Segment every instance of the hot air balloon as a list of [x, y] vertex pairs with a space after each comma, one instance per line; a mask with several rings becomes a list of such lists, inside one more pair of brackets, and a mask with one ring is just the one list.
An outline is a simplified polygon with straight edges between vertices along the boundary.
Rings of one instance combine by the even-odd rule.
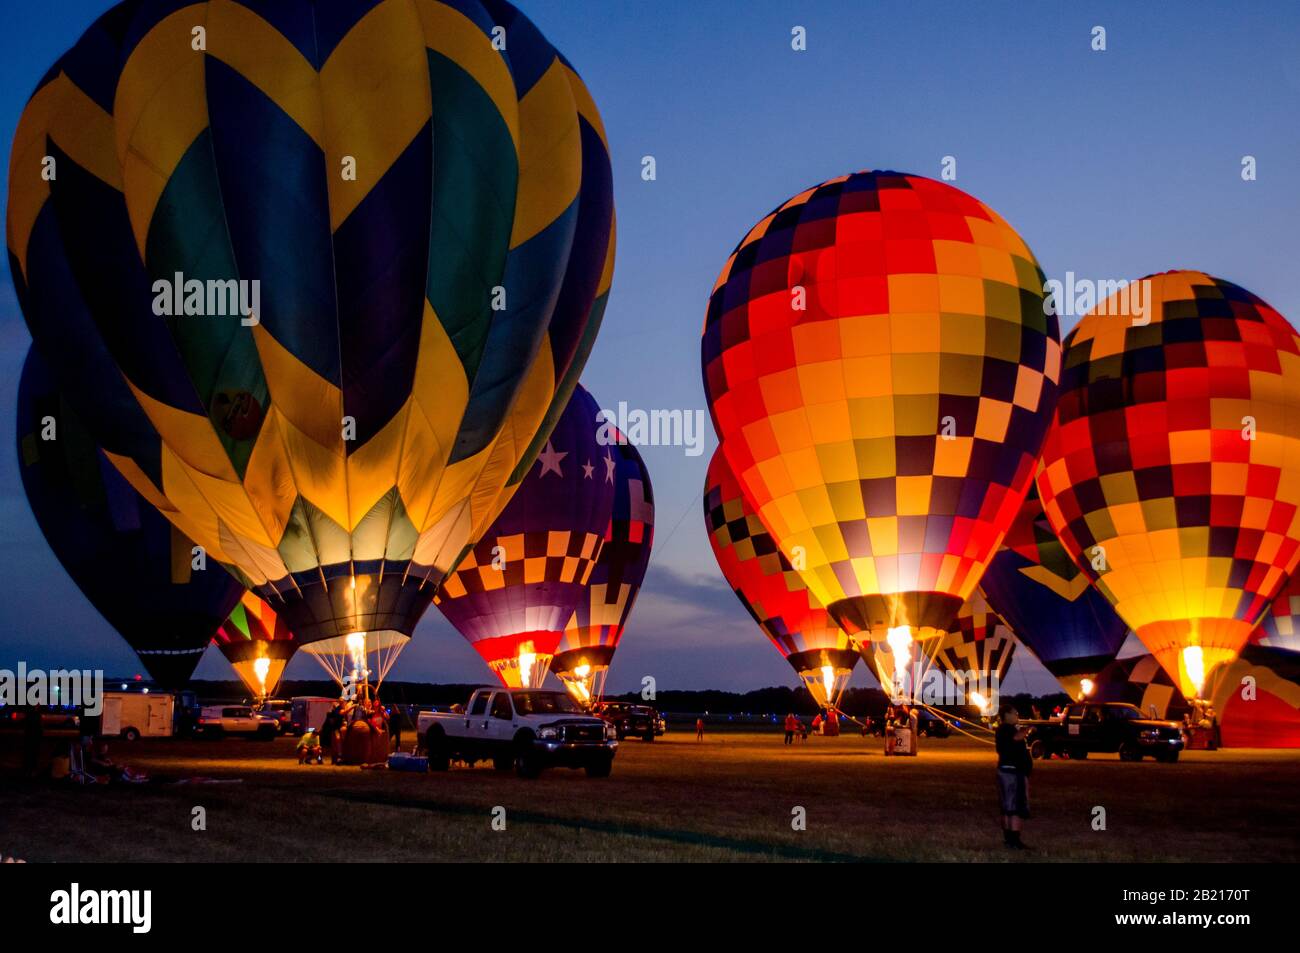
[[920, 645], [908, 640], [869, 643], [868, 667], [889, 697], [900, 701], [914, 699], [920, 694], [922, 701], [931, 701], [926, 686], [936, 682], [935, 703], [972, 704], [989, 713], [995, 707], [1001, 684], [1014, 657], [1016, 640], [1010, 628], [990, 607], [982, 592], [978, 589], [961, 608], [949, 632]]
[[1016, 640], [1010, 628], [989, 606], [983, 592], [977, 589], [958, 614], [956, 627], [941, 638], [934, 658], [937, 666], [957, 682], [979, 707], [988, 710], [995, 700], [1015, 654]]
[[[1221, 745], [1229, 747], [1300, 748], [1300, 653], [1254, 644], [1248, 644], [1221, 679], [1214, 703], [1219, 719]], [[1246, 684], [1250, 685], [1250, 691], [1243, 691]]]
[[1258, 627], [1252, 635], [1250, 642], [1267, 648], [1300, 653], [1300, 573], [1291, 576], [1264, 616]]
[[475, 648], [506, 687], [541, 687], [568, 623], [584, 596], [608, 529], [616, 496], [617, 447], [600, 443], [599, 404], [579, 385], [537, 460], [501, 514], [440, 588], [435, 602], [450, 622]]
[[1120, 702], [1136, 705], [1146, 715], [1161, 719], [1182, 718], [1191, 708], [1169, 675], [1155, 658], [1147, 653], [1113, 660], [1099, 671], [1089, 699], [1100, 702]]
[[194, 545], [145, 502], [105, 458], [57, 389], [40, 355], [32, 349], [25, 360], [18, 391], [17, 440], [20, 477], [32, 510], [50, 548], [90, 602], [133, 648], [155, 681], [168, 688], [180, 687], [188, 680], [215, 631], [238, 601], [243, 589], [236, 579], [214, 562], [195, 561]]
[[1031, 489], [1016, 519], [980, 583], [987, 600], [1023, 644], [1028, 647], [1074, 699], [1085, 697], [1101, 669], [1113, 660], [1128, 636], [1128, 626], [1076, 565], [1047, 522], [1036, 489]]
[[609, 667], [648, 567], [653, 539], [654, 501], [649, 474], [638, 450], [611, 425], [615, 442], [612, 447], [614, 496], [612, 516], [599, 554], [574, 612], [561, 638], [550, 667], [576, 701], [587, 706], [601, 699]]
[[300, 647], [292, 633], [271, 607], [253, 593], [245, 592], [229, 616], [217, 630], [213, 640], [251, 694], [258, 700], [264, 700], [276, 692], [286, 665]]
[[960, 607], [973, 592], [1026, 494], [1055, 398], [1060, 352], [1058, 321], [1044, 306], [1044, 276], [1026, 244], [992, 209], [948, 184], [894, 172], [861, 172], [804, 190], [760, 221], [743, 239], [725, 265], [710, 298], [702, 342], [705, 389], [728, 462], [760, 519], [830, 615], [868, 651], [866, 643], [929, 639], [951, 630]]
[[720, 447], [709, 462], [704, 493], [704, 515], [710, 543], [722, 574], [758, 626], [797, 673], [820, 708], [836, 708], [859, 657], [851, 642], [812, 594], [747, 503]]
[[[505, 505], [566, 402], [595, 339], [613, 268], [613, 207], [608, 152], [598, 112], [578, 75], [530, 22], [502, 0], [224, 2], [192, 8], [129, 0], [103, 15], [44, 77], [20, 118], [10, 165], [7, 238], [13, 282], [33, 336], [55, 362], [57, 378], [109, 459], [144, 497], [273, 608], [300, 641], [337, 656], [405, 642], [448, 570]], [[99, 409], [101, 382], [115, 374], [110, 396], [132, 408], [119, 414]], [[195, 9], [201, 13], [203, 46], [194, 48]]]
[[1060, 400], [1036, 480], [1046, 516], [1068, 551], [1190, 700], [1214, 696], [1214, 670], [1234, 660], [1300, 560], [1300, 339], [1279, 312], [1243, 288], [1199, 272], [1177, 271], [1147, 277], [1115, 293], [1086, 315], [1068, 337]]

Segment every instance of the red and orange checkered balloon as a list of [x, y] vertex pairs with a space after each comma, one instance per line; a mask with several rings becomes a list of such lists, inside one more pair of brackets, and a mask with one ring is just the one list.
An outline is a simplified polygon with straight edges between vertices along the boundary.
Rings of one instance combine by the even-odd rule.
[[1055, 398], [1060, 356], [1058, 321], [1045, 305], [1044, 276], [1026, 244], [996, 212], [951, 185], [895, 172], [863, 172], [829, 181], [794, 196], [751, 229], [726, 263], [711, 296], [702, 341], [704, 381], [717, 431], [747, 499], [809, 587], [843, 628], [878, 642], [901, 630], [917, 640], [946, 633], [996, 551], [1028, 488]]
[[1233, 662], [1300, 558], [1300, 338], [1282, 315], [1244, 288], [1199, 272], [1174, 271], [1145, 278], [1101, 302], [1068, 336], [1058, 409], [1044, 447], [1037, 484], [1047, 518], [1067, 549], [1188, 697], [1212, 697], [1215, 669]]
[[853, 643], [812, 594], [747, 503], [720, 447], [710, 461], [704, 491], [704, 517], [712, 550], [725, 579], [758, 626], [798, 674], [820, 707], [836, 707], [858, 659]]

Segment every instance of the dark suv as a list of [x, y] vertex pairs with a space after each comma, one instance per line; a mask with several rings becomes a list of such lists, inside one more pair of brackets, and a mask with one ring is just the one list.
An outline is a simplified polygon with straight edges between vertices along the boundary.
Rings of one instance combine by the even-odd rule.
[[612, 701], [596, 703], [591, 712], [614, 725], [619, 741], [630, 735], [652, 742], [665, 731], [665, 722], [654, 708], [646, 705]]

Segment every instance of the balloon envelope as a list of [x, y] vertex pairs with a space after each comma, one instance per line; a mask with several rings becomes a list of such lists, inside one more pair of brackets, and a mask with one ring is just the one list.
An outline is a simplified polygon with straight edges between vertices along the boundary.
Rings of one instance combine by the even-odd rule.
[[608, 529], [615, 497], [615, 448], [598, 442], [598, 403], [579, 385], [540, 455], [501, 514], [440, 588], [436, 603], [447, 618], [474, 647], [508, 687], [540, 687], [568, 623], [584, 596]]
[[1072, 559], [1046, 520], [1036, 489], [1031, 489], [1017, 518], [983, 577], [980, 586], [989, 604], [1010, 627], [1018, 640], [1030, 649], [1073, 698], [1079, 697], [1084, 678], [1094, 680], [1102, 668], [1112, 661], [1125, 642], [1129, 628]]
[[[502, 0], [226, 2], [201, 6], [205, 47], [192, 48], [194, 19], [174, 4], [129, 1], [111, 9], [48, 71], [20, 118], [9, 175], [8, 246], [16, 290], [30, 328], [110, 460], [179, 527], [274, 607], [303, 643], [374, 630], [409, 635], [447, 570], [499, 512], [566, 400], [595, 338], [613, 266], [613, 206], [608, 152], [596, 107], [575, 72], [527, 19]], [[135, 413], [95, 413], [102, 373], [83, 377], [84, 367], [113, 368]], [[509, 55], [493, 47], [504, 29]]]
[[725, 580], [765, 635], [799, 675], [820, 706], [836, 706], [859, 658], [850, 640], [816, 599], [747, 503], [720, 447], [710, 461], [704, 492], [704, 517], [711, 547]]
[[1045, 311], [1043, 274], [1029, 249], [1010, 226], [984, 204], [947, 184], [893, 172], [864, 172], [835, 179], [802, 192], [759, 221], [731, 255], [712, 292], [701, 344], [705, 387], [727, 460], [760, 518], [822, 604], [845, 630], [881, 642], [895, 629], [921, 640], [947, 631], [992, 557], [1026, 493], [1054, 401], [1060, 349], [1057, 319]]
[[1251, 638], [1250, 642], [1267, 648], [1300, 653], [1300, 574], [1293, 574], [1265, 614], [1263, 619]]
[[40, 356], [31, 349], [24, 364], [18, 390], [17, 439], [19, 471], [29, 505], [52, 551], [90, 602], [134, 649], [153, 678], [165, 687], [179, 687], [188, 680], [215, 631], [238, 602], [244, 587], [212, 560], [202, 569], [193, 568], [194, 546], [135, 491], [101, 453], [59, 391]]
[[584, 704], [600, 700], [612, 658], [619, 644], [648, 567], [654, 531], [654, 499], [649, 475], [639, 451], [610, 425], [617, 443], [610, 447], [612, 458], [614, 495], [611, 519], [601, 549], [575, 610], [564, 631], [552, 663], [552, 669], [576, 699]]
[[1147, 277], [1116, 293], [1087, 315], [1068, 336], [1057, 415], [1044, 447], [1038, 489], [1047, 518], [1066, 549], [1189, 698], [1213, 696], [1216, 669], [1235, 658], [1300, 560], [1300, 338], [1279, 312], [1243, 288], [1199, 272], [1177, 271]]
[[1017, 642], [1010, 628], [990, 607], [982, 592], [978, 589], [963, 606], [956, 619], [956, 627], [941, 638], [934, 660], [942, 671], [961, 677], [971, 691], [989, 691], [996, 692], [1014, 657]]
[[229, 616], [218, 629], [214, 637], [214, 642], [248, 689], [255, 697], [264, 698], [276, 692], [286, 665], [298, 649], [297, 641], [282, 619], [261, 599], [253, 593], [245, 592]]

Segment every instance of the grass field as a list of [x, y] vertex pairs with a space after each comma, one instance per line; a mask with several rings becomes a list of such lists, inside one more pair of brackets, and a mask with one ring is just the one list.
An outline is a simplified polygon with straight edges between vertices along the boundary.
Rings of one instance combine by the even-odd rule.
[[[162, 778], [201, 776], [241, 781], [227, 784], [73, 787], [48, 781], [0, 780], [0, 851], [32, 861], [272, 861], [364, 859], [390, 861], [547, 860], [1046, 861], [1297, 861], [1300, 852], [1300, 751], [1231, 750], [1187, 753], [1176, 765], [1121, 763], [1114, 755], [1037, 764], [1030, 791], [1034, 816], [1025, 829], [1032, 853], [1007, 854], [997, 825], [991, 748], [966, 739], [927, 740], [917, 758], [884, 758], [880, 739], [818, 738], [786, 748], [778, 732], [714, 731], [701, 743], [681, 732], [652, 743], [625, 741], [607, 781], [559, 768], [529, 782], [482, 767], [431, 775], [296, 764], [291, 739], [272, 742], [149, 740], [114, 745], [113, 756]], [[206, 809], [206, 831], [191, 829], [193, 807]], [[792, 810], [806, 809], [806, 831], [792, 830]], [[492, 830], [492, 810], [505, 807], [506, 830]], [[1106, 830], [1092, 829], [1095, 807], [1106, 809]]]

